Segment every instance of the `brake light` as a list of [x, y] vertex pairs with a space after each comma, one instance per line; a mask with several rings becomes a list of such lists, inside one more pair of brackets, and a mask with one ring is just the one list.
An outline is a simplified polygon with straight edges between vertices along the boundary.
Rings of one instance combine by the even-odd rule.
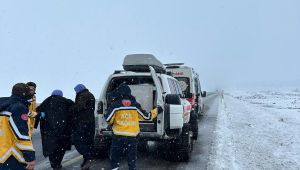
[[193, 107], [194, 104], [195, 106], [195, 95], [193, 95], [192, 98], [187, 98], [187, 99]]

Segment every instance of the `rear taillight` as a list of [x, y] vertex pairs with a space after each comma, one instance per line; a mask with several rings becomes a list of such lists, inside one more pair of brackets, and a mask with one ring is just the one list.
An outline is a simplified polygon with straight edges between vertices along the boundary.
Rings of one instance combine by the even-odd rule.
[[193, 107], [194, 104], [195, 106], [195, 95], [193, 95], [192, 98], [187, 98], [187, 99]]

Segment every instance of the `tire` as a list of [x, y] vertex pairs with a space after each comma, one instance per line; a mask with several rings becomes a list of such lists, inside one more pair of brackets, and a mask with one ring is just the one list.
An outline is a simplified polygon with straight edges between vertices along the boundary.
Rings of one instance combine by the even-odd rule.
[[182, 133], [180, 137], [174, 140], [170, 143], [171, 145], [171, 146], [169, 150], [168, 157], [166, 157], [172, 161], [181, 162], [188, 162], [190, 159], [193, 148], [193, 143], [192, 132], [189, 125], [185, 125], [182, 130]]
[[106, 137], [100, 136], [96, 136], [94, 141], [94, 145], [96, 156], [97, 158], [101, 159], [105, 159], [109, 157], [110, 148], [111, 144], [111, 140]]
[[194, 113], [196, 112], [191, 112], [190, 125], [190, 129], [193, 133], [193, 140], [197, 140], [198, 136], [198, 116]]

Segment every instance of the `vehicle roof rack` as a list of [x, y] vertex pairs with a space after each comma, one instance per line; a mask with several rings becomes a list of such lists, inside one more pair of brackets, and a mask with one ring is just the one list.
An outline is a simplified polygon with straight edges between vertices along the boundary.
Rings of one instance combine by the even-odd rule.
[[181, 68], [179, 67], [185, 64], [183, 63], [169, 63], [167, 64], [163, 64], [167, 67], [165, 68]]
[[113, 74], [118, 74], [124, 72], [124, 70], [115, 70]]
[[150, 54], [131, 54], [124, 57], [123, 66], [124, 70], [128, 71], [141, 72], [148, 72], [150, 71], [149, 66], [152, 66], [158, 74], [159, 73], [166, 73], [165, 67], [164, 66], [154, 55]]
[[183, 63], [168, 63], [163, 65], [167, 66], [180, 66], [185, 64]]

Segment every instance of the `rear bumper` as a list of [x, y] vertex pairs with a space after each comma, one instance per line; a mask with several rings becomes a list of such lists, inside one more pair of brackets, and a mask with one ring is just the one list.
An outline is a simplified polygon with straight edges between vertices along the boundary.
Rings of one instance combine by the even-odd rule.
[[[161, 135], [155, 132], [140, 132], [138, 136], [140, 139], [151, 140], [161, 140], [170, 139], [169, 137], [165, 135]], [[112, 134], [113, 134], [112, 131], [104, 130], [105, 131], [96, 130], [96, 134], [99, 136], [102, 136], [106, 138], [111, 138]]]

